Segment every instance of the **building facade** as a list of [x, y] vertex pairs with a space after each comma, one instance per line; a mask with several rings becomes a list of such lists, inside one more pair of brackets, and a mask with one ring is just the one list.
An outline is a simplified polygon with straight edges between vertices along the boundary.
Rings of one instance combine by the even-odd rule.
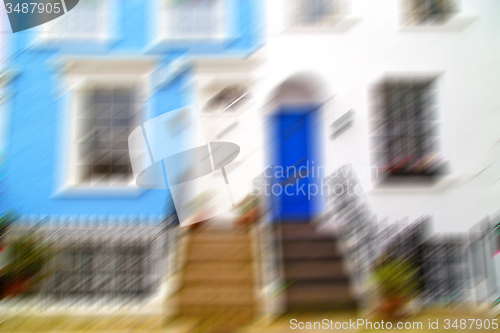
[[[45, 281], [45, 290], [56, 297], [69, 295], [92, 298], [102, 295], [136, 295], [149, 294], [158, 290], [158, 261], [163, 250], [157, 240], [167, 218], [176, 213], [169, 191], [142, 189], [136, 185], [132, 173], [128, 149], [128, 136], [132, 130], [146, 121], [166, 112], [197, 103], [198, 95], [202, 93], [206, 103], [212, 99], [213, 112], [228, 99], [224, 92], [243, 94], [238, 88], [249, 72], [241, 62], [263, 44], [263, 7], [261, 1], [220, 0], [214, 1], [131, 1], [83, 0], [71, 11], [52, 21], [32, 29], [9, 35], [9, 52], [5, 63], [9, 73], [5, 85], [9, 98], [2, 104], [8, 129], [5, 148], [6, 190], [1, 196], [6, 209], [16, 211], [20, 225], [30, 228], [42, 226], [55, 241], [66, 248], [53, 267], [65, 267]], [[235, 68], [223, 68], [211, 73], [202, 73], [205, 67], [197, 62], [211, 62], [212, 58], [220, 64], [235, 64]], [[222, 92], [221, 102], [216, 98]]]
[[168, 192], [142, 190], [133, 184], [128, 156], [127, 140], [129, 131], [148, 119], [168, 111], [195, 103], [197, 89], [193, 81], [193, 67], [176, 68], [175, 63], [192, 57], [239, 58], [247, 56], [262, 44], [262, 15], [258, 1], [225, 1], [163, 1], [144, 3], [140, 1], [115, 2], [111, 1], [83, 1], [71, 12], [40, 27], [13, 36], [13, 56], [8, 66], [18, 69], [8, 85], [13, 94], [11, 98], [8, 148], [9, 188], [8, 201], [21, 215], [74, 216], [119, 216], [135, 218], [146, 215], [167, 216], [173, 212]]
[[40, 27], [13, 35], [8, 65], [12, 72], [9, 81], [7, 159], [7, 204], [27, 220], [55, 219], [63, 225], [93, 220], [138, 224], [142, 221], [160, 221], [176, 212], [168, 191], [144, 190], [135, 186], [128, 156], [127, 138], [130, 130], [157, 115], [196, 103], [206, 140], [236, 142], [241, 148], [241, 165], [250, 179], [270, 181], [267, 188], [271, 222], [308, 222], [325, 216], [328, 199], [337, 188], [324, 186], [323, 179], [351, 163], [366, 199], [372, 222], [415, 220], [431, 214], [434, 233], [467, 233], [478, 221], [497, 212], [500, 187], [498, 88], [500, 48], [495, 42], [500, 28], [496, 15], [500, 8], [496, 0], [377, 0], [298, 0], [260, 1], [256, 0], [144, 1], [83, 0], [71, 12]]

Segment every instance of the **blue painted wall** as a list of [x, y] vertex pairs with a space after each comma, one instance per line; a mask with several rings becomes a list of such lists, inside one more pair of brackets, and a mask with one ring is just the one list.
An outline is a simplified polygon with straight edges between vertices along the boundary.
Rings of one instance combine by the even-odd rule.
[[[157, 56], [161, 67], [168, 67], [173, 60], [192, 55], [238, 55], [242, 56], [249, 55], [262, 45], [263, 18], [261, 0], [229, 0], [231, 10], [228, 15], [234, 15], [234, 25], [228, 39], [215, 42], [186, 41], [174, 44], [165, 41], [155, 44], [153, 37], [154, 8], [153, 1], [137, 0], [116, 0], [115, 38], [104, 44], [75, 42], [60, 42], [49, 44], [33, 43], [38, 30], [34, 29], [13, 34], [12, 54], [9, 58], [8, 65], [16, 74], [8, 86], [12, 96], [8, 104], [9, 124], [9, 135], [7, 145], [7, 190], [5, 196], [7, 206], [23, 214], [79, 216], [125, 216], [164, 215], [173, 212], [173, 205], [168, 191], [146, 190], [137, 197], [124, 198], [102, 195], [96, 196], [88, 195], [79, 198], [59, 197], [54, 195], [58, 187], [60, 163], [61, 135], [67, 125], [62, 115], [69, 112], [64, 96], [58, 95], [61, 77], [55, 62], [63, 56], [148, 56]], [[192, 74], [189, 69], [170, 80], [167, 84], [156, 88], [148, 102], [152, 117], [193, 103], [194, 91], [187, 85]]]

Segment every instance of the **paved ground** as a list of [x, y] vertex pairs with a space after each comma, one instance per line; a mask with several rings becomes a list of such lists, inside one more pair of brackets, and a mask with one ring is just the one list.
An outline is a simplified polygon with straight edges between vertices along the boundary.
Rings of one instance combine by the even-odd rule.
[[[189, 332], [225, 332], [232, 331], [209, 329], [211, 323], [198, 322], [184, 318], [177, 318], [166, 320], [164, 316], [158, 315], [94, 315], [90, 316], [34, 315], [22, 315], [8, 316], [0, 314], [0, 332], [40, 332], [44, 333], [55, 332], [60, 333], [64, 332], [79, 333], [87, 332], [98, 333], [137, 333], [174, 332], [178, 333]], [[326, 323], [324, 320], [342, 323], [361, 318], [354, 313], [317, 313], [315, 314], [291, 314], [270, 321], [265, 318], [258, 319], [248, 327], [238, 331], [255, 333], [260, 332], [327, 332], [380, 332], [380, 329], [369, 329], [365, 327], [341, 329], [319, 328], [317, 323], [315, 329], [298, 329], [299, 322], [315, 324], [314, 322]], [[454, 320], [458, 319], [457, 324], [460, 325], [460, 319], [494, 319], [492, 314], [488, 314], [483, 310], [459, 309], [433, 309], [408, 317], [406, 322], [422, 322], [422, 329], [415, 328], [402, 330], [406, 333], [415, 332], [434, 332], [438, 333], [445, 332], [498, 332], [500, 329], [478, 329], [474, 325], [470, 328], [471, 321], [467, 321], [466, 328], [460, 328], [456, 329], [452, 327]], [[428, 329], [429, 320], [434, 323], [438, 321], [439, 329]], [[291, 322], [293, 318], [297, 320], [297, 329], [292, 329]], [[446, 329], [446, 319], [450, 319], [450, 329]]]

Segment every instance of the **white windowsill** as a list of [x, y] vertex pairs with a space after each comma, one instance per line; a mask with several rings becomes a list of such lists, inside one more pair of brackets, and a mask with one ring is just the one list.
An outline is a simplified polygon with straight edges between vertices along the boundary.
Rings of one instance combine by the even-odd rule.
[[40, 49], [53, 48], [60, 48], [78, 46], [83, 45], [100, 48], [99, 49], [107, 47], [107, 45], [120, 40], [120, 37], [116, 36], [109, 35], [105, 36], [88, 36], [84, 37], [66, 36], [67, 37], [60, 36], [56, 36], [54, 33], [54, 36], [42, 36], [35, 41], [34, 48]]
[[215, 34], [210, 36], [206, 36], [193, 34], [180, 35], [168, 34], [161, 34], [159, 35], [159, 39], [163, 41], [189, 41], [210, 40], [223, 40], [228, 39], [229, 35], [222, 34], [218, 33], [220, 34]]
[[76, 36], [78, 35], [70, 36], [62, 36], [55, 34], [45, 34], [47, 35], [42, 35], [40, 39], [42, 43], [65, 42], [77, 42], [82, 41], [89, 42], [104, 43], [109, 41], [113, 39], [111, 35], [99, 36], [94, 35], [84, 36]]
[[64, 185], [55, 191], [52, 195], [53, 198], [97, 198], [101, 197], [108, 198], [136, 198], [143, 194], [146, 190], [134, 185], [127, 186], [105, 187], [88, 187], [78, 186]]
[[284, 33], [292, 34], [296, 34], [321, 33], [344, 33], [361, 21], [361, 18], [359, 17], [346, 16], [346, 17], [341, 18], [331, 26], [315, 27], [292, 27], [284, 29]]
[[458, 176], [450, 174], [452, 175], [446, 175], [431, 184], [425, 182], [421, 183], [414, 182], [414, 183], [401, 182], [374, 184], [372, 189], [366, 193], [371, 194], [415, 194], [438, 193], [445, 191], [449, 189], [461, 179]]
[[478, 18], [474, 16], [467, 16], [459, 14], [453, 17], [447, 22], [441, 25], [419, 26], [404, 26], [397, 31], [402, 32], [458, 32], [462, 31], [475, 21]]
[[223, 35], [206, 36], [194, 35], [190, 35], [178, 36], [166, 34], [161, 34], [150, 44], [149, 48], [154, 48], [160, 46], [191, 46], [197, 44], [201, 42], [216, 43], [229, 42], [237, 39], [237, 36]]
[[169, 49], [173, 47], [190, 47], [197, 46], [205, 42], [211, 44], [218, 44], [229, 43], [237, 40], [240, 37], [237, 35], [213, 36], [209, 37], [195, 36], [186, 36], [182, 37], [169, 35], [159, 35], [153, 40], [145, 46], [144, 51], [147, 52], [164, 52]]
[[0, 311], [7, 316], [20, 316], [47, 317], [64, 315], [69, 316], [83, 316], [124, 315], [153, 315], [162, 314], [163, 309], [160, 305], [164, 292], [159, 291], [143, 300], [139, 300], [127, 301], [126, 305], [122, 305], [124, 300], [120, 303], [104, 297], [101, 302], [98, 301], [92, 304], [87, 300], [79, 298], [72, 298], [54, 301], [49, 297], [32, 296], [24, 299], [13, 299], [7, 298], [0, 301]]

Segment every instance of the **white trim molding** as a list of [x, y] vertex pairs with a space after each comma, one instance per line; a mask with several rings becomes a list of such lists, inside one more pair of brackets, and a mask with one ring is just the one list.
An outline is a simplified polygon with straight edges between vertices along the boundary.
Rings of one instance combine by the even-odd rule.
[[75, 116], [79, 106], [78, 95], [92, 87], [101, 86], [133, 88], [137, 96], [137, 106], [141, 111], [139, 121], [144, 121], [148, 115], [148, 100], [151, 95], [151, 75], [156, 66], [156, 60], [149, 58], [116, 58], [105, 57], [101, 58], [66, 58], [60, 60], [62, 72], [62, 83], [66, 89], [60, 92], [62, 96], [61, 111], [62, 115], [61, 146], [58, 164], [61, 170], [57, 170], [58, 184], [53, 194], [54, 197], [79, 197], [83, 196], [96, 197], [102, 196], [109, 197], [137, 197], [145, 191], [132, 182], [125, 186], [90, 186], [78, 184], [76, 180], [75, 123]]

